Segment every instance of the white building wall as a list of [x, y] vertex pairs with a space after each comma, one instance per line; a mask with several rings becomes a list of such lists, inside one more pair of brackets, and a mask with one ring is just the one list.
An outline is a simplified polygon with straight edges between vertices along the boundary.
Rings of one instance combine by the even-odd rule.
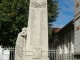
[[64, 39], [64, 54], [67, 54], [68, 52], [68, 48], [67, 44], [68, 44], [67, 38], [67, 34], [65, 34]]
[[[59, 43], [59, 48], [60, 54], [65, 54], [74, 53], [74, 31], [73, 27], [68, 27], [70, 28], [67, 28], [65, 32], [60, 35], [59, 37], [61, 37], [60, 44]], [[61, 36], [62, 34], [62, 38]], [[62, 41], [61, 42], [61, 40], [62, 40]]]
[[71, 53], [75, 54], [74, 53], [74, 29], [72, 27], [71, 32]]

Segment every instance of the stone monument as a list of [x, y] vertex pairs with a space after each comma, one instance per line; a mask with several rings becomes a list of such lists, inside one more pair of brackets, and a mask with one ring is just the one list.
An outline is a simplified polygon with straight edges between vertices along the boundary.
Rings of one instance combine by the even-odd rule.
[[[20, 53], [16, 53], [17, 56], [19, 57], [18, 59], [16, 59], [17, 57], [15, 58], [16, 60], [21, 60], [22, 59], [22, 60], [49, 60], [49, 58], [48, 58], [48, 14], [47, 13], [48, 13], [48, 10], [47, 10], [47, 0], [30, 0], [30, 6], [29, 6], [29, 20], [28, 20], [28, 29], [27, 29], [27, 35], [26, 36], [28, 37], [25, 40], [26, 41], [26, 45], [25, 45], [25, 52], [20, 54]], [[18, 50], [18, 52], [19, 52], [19, 50], [22, 50], [21, 52], [23, 52], [23, 48], [21, 44], [20, 45], [17, 44], [23, 41], [25, 39], [23, 38], [23, 40], [21, 41], [20, 42], [18, 41], [18, 43], [16, 43], [16, 46], [17, 48], [16, 48], [16, 52]], [[20, 45], [21, 45], [21, 48], [20, 48]], [[23, 56], [24, 53], [24, 56]], [[19, 55], [22, 55], [22, 56]], [[17, 46], [18, 46], [18, 47]], [[23, 56], [23, 57], [22, 56]], [[24, 58], [23, 58], [24, 57]], [[19, 58], [20, 58], [20, 59]]]

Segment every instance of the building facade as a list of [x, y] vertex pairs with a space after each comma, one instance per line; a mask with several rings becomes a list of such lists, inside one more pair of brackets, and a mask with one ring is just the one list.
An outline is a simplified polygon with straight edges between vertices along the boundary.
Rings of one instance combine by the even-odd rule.
[[[54, 34], [52, 34], [53, 35], [53, 39], [52, 40], [54, 40], [49, 45], [50, 47], [49, 49], [51, 50], [52, 49], [52, 50], [58, 51], [59, 53], [57, 53], [63, 55], [63, 58], [64, 60], [67, 58], [71, 57], [69, 55], [72, 54], [71, 56], [74, 56], [75, 60], [77, 60], [77, 59], [80, 60], [80, 0], [74, 0], [74, 19], [71, 21], [65, 26], [60, 30], [57, 33], [54, 33], [56, 31], [53, 29], [53, 32]], [[65, 55], [67, 55], [66, 57]], [[58, 55], [56, 54], [56, 55]], [[68, 55], [68, 54], [70, 54]], [[57, 56], [56, 56], [57, 57]], [[65, 59], [64, 59], [65, 58]], [[68, 59], [67, 59], [68, 60]]]
[[[65, 26], [61, 29], [59, 28], [56, 34], [55, 29], [54, 27], [53, 32], [52, 36], [53, 34], [53, 40], [52, 38], [53, 41], [49, 44], [50, 48], [49, 49], [53, 51], [53, 54], [55, 54], [55, 58], [64, 59], [64, 60], [67, 59], [72, 59], [72, 58], [74, 54], [74, 22], [73, 21], [75, 20], [70, 21], [66, 26]], [[55, 31], [55, 36], [54, 34]], [[70, 55], [70, 56], [69, 57], [69, 55]], [[53, 57], [53, 59], [54, 59], [54, 58]], [[52, 59], [51, 58], [51, 60], [52, 60]]]

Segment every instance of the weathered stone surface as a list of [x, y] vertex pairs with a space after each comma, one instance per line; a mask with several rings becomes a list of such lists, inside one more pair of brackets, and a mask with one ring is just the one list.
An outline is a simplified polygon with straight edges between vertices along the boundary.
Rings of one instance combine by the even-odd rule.
[[[16, 60], [20, 60], [19, 59], [22, 60], [20, 59], [24, 60], [28, 59], [26, 60], [49, 60], [48, 55], [48, 24], [47, 9], [47, 0], [30, 0], [29, 15], [28, 25], [27, 34], [27, 38], [26, 39], [20, 35], [20, 34], [23, 34], [21, 33], [17, 36], [19, 37], [20, 36], [20, 37], [21, 38], [17, 39], [16, 46], [17, 47], [16, 50], [16, 56], [19, 56], [17, 57], [19, 58], [16, 57]], [[27, 41], [26, 42], [24, 45], [24, 47], [22, 44], [23, 40]], [[22, 50], [21, 52], [23, 52], [23, 53], [20, 53], [19, 50]], [[24, 53], [23, 51], [23, 47], [25, 48], [24, 51]], [[21, 55], [22, 54], [24, 55]]]
[[34, 48], [33, 51], [33, 57], [34, 59], [37, 58], [35, 59], [40, 58], [41, 60], [42, 54], [41, 48]]
[[80, 0], [74, 0], [75, 2], [75, 14], [74, 12], [75, 17], [73, 18], [77, 21], [74, 21], [74, 29], [75, 27], [74, 32], [74, 50], [75, 54], [80, 54], [80, 17], [79, 19], [80, 13], [80, 5], [76, 6], [78, 4], [80, 4]]
[[26, 43], [26, 58], [30, 60], [36, 60], [34, 59], [41, 60], [46, 60], [44, 59], [49, 60], [48, 55], [48, 22], [47, 17], [48, 19], [47, 14], [47, 0], [31, 0], [30, 3], [29, 15], [28, 26], [27, 40]]
[[22, 32], [19, 33], [17, 38], [15, 50], [15, 60], [22, 60], [25, 54], [24, 51], [25, 53], [26, 44], [27, 32], [27, 28], [23, 27], [25, 28], [22, 28]]

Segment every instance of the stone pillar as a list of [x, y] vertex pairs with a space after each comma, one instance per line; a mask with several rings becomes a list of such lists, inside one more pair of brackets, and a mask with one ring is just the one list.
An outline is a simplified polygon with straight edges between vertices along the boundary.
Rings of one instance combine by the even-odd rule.
[[62, 54], [62, 50], [61, 45], [60, 43], [59, 48], [60, 54]]
[[64, 54], [67, 54], [68, 53], [68, 49], [67, 44], [68, 46], [67, 37], [65, 33], [64, 40]]
[[71, 30], [69, 28], [68, 33], [68, 54], [71, 53]]
[[63, 39], [62, 37], [62, 55], [64, 52], [64, 35], [62, 35]]
[[67, 40], [67, 35], [65, 33], [64, 38], [64, 50], [63, 59], [66, 60], [67, 60], [67, 52], [68, 54], [67, 43], [68, 43]]
[[49, 60], [48, 55], [48, 21], [47, 6], [47, 0], [30, 0], [29, 15], [28, 26], [28, 30], [26, 44], [26, 52], [25, 59], [22, 59], [25, 60], [27, 59], [28, 60]]
[[59, 49], [59, 53], [62, 54], [62, 36], [60, 35], [59, 41], [60, 39]]
[[71, 27], [71, 53], [74, 54], [74, 28]]

